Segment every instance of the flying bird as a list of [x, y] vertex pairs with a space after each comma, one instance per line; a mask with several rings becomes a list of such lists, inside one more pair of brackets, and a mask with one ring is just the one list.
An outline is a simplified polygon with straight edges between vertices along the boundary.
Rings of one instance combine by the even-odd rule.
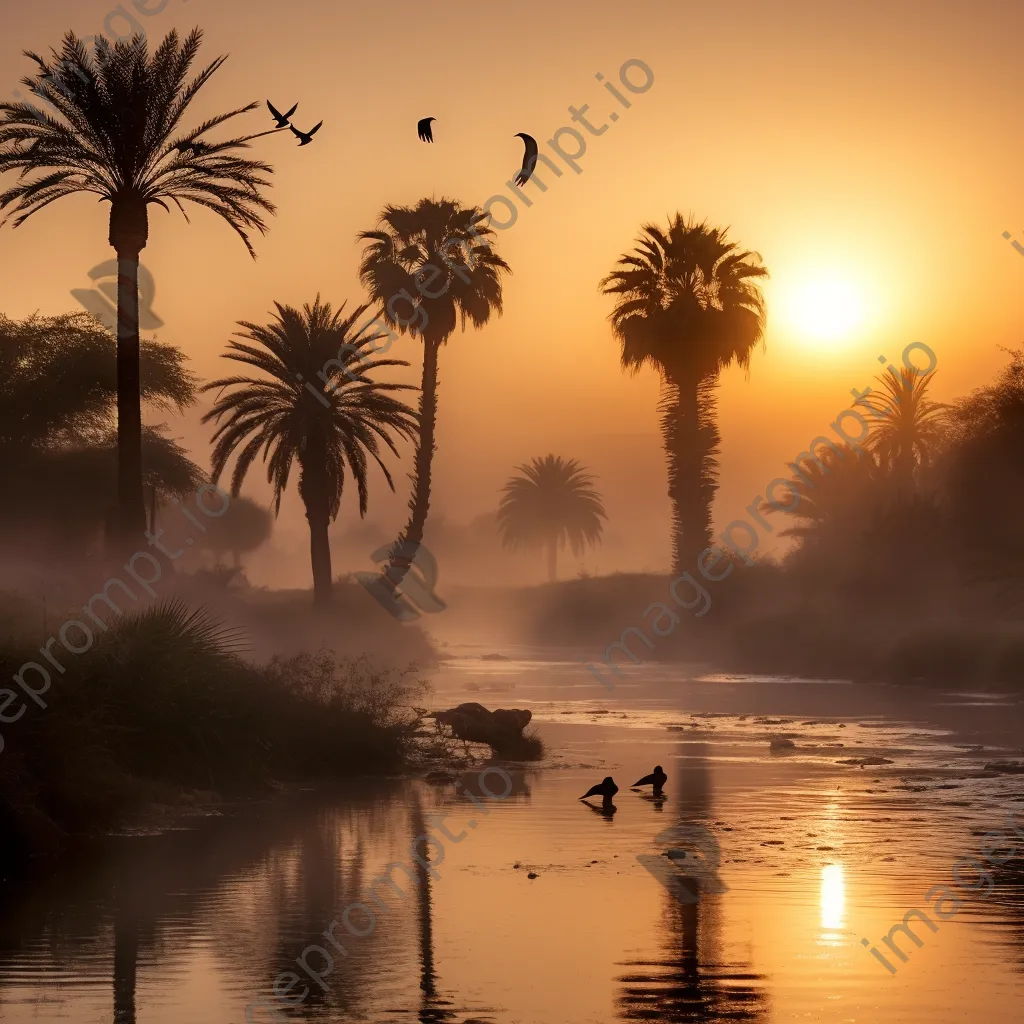
[[431, 143], [434, 141], [433, 137], [431, 123], [437, 118], [431, 117], [420, 119], [417, 125], [418, 136], [420, 140], [427, 143]]
[[607, 776], [601, 783], [594, 786], [585, 794], [579, 799], [584, 800], [592, 796], [601, 796], [606, 801], [610, 801], [613, 796], [618, 792], [618, 787], [611, 776]]
[[525, 150], [522, 167], [515, 179], [516, 184], [522, 186], [527, 182], [533, 173], [538, 159], [538, 144], [533, 137], [525, 133], [517, 133], [516, 137], [522, 138], [525, 146]]
[[308, 144], [312, 141], [312, 137], [319, 129], [322, 125], [324, 121], [321, 121], [307, 133], [303, 133], [290, 124], [288, 126], [296, 137], [300, 140], [299, 145], [304, 146]]
[[634, 787], [653, 785], [653, 794], [657, 796], [661, 795], [663, 788], [668, 778], [660, 765], [656, 765], [652, 773], [645, 776], [634, 783]]
[[290, 126], [290, 118], [294, 113], [299, 103], [294, 104], [283, 116], [267, 99], [267, 107], [277, 123], [277, 127], [282, 129]]

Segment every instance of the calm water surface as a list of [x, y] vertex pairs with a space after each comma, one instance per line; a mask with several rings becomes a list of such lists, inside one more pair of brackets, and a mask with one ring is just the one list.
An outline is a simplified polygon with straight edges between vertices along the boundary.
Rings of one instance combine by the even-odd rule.
[[[464, 649], [436, 679], [438, 707], [465, 701], [533, 709], [549, 753], [538, 766], [505, 765], [512, 787], [505, 799], [487, 799], [476, 771], [462, 774], [459, 787], [401, 778], [358, 783], [327, 798], [316, 794], [190, 818], [170, 831], [106, 837], [83, 848], [48, 875], [5, 881], [0, 917], [0, 1019], [11, 1024], [241, 1024], [251, 1003], [253, 1021], [607, 1022], [620, 1021], [1019, 1022], [1024, 985], [1024, 871], [1012, 862], [999, 870], [991, 893], [968, 892], [952, 878], [955, 863], [980, 849], [984, 832], [1002, 829], [1009, 810], [1024, 811], [1024, 776], [986, 774], [984, 762], [1020, 754], [1021, 708], [1013, 702], [794, 680], [688, 676], [678, 669], [650, 667], [609, 695], [574, 662], [483, 662]], [[676, 824], [707, 827], [721, 848], [720, 891], [702, 891], [697, 903], [679, 903], [636, 858], [661, 852], [657, 834]], [[936, 930], [913, 920], [921, 945], [897, 936], [907, 962], [898, 961], [881, 940], [914, 907], [928, 912]], [[345, 955], [334, 949], [333, 971], [316, 952], [305, 955], [319, 986], [295, 962], [334, 922]], [[630, 791], [629, 784], [659, 763], [670, 775], [663, 804]], [[620, 784], [612, 812], [580, 804], [578, 796], [608, 773]], [[386, 911], [366, 896], [385, 864], [410, 864], [410, 877], [395, 873], [404, 896], [379, 889]], [[431, 852], [433, 878], [409, 858], [410, 840], [428, 831], [441, 839]], [[945, 902], [941, 921], [924, 895], [939, 884], [963, 902]], [[798, 748], [790, 754], [770, 754], [768, 736], [791, 734]], [[372, 932], [364, 909], [348, 912], [354, 936], [341, 923], [344, 910], [359, 902], [378, 911]], [[840, 760], [885, 756], [892, 764], [860, 768]], [[872, 957], [862, 938], [888, 956], [895, 975]], [[282, 995], [305, 998], [285, 1009], [272, 995], [276, 979]], [[499, 796], [506, 788], [494, 773], [484, 784]], [[972, 886], [978, 873], [961, 865], [961, 879]]]

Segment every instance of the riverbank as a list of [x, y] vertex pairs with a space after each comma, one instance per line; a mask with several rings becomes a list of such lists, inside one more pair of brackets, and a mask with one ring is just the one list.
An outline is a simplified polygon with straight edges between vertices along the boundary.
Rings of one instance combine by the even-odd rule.
[[[773, 562], [737, 568], [730, 578], [719, 582], [699, 581], [709, 598], [696, 600], [694, 588], [680, 588], [680, 598], [692, 605], [689, 611], [674, 604], [668, 575], [628, 574], [570, 580], [526, 588], [454, 588], [448, 596], [448, 610], [431, 624], [434, 635], [453, 644], [473, 642], [496, 652], [511, 645], [545, 650], [592, 663], [615, 686], [621, 681], [608, 664], [631, 670], [645, 664], [701, 663], [710, 670], [922, 685], [1017, 692], [1024, 688], [1024, 631], [1019, 603], [982, 586], [949, 598], [940, 591], [919, 604], [885, 590], [851, 593], [821, 587], [811, 599], [792, 585], [791, 573]], [[706, 613], [698, 617], [691, 613], [708, 605]]]
[[428, 689], [414, 665], [404, 669], [380, 668], [365, 658], [339, 657], [326, 650], [253, 663], [241, 657], [239, 634], [223, 627], [206, 612], [175, 601], [121, 619], [97, 636], [90, 650], [69, 659], [43, 684], [41, 674], [24, 671], [41, 657], [26, 642], [8, 641], [0, 651], [0, 674], [15, 681], [3, 697], [4, 745], [0, 755], [0, 841], [4, 859], [56, 850], [68, 834], [100, 831], [151, 805], [186, 800], [189, 793], [212, 792], [224, 798], [270, 792], [280, 784], [338, 779], [358, 774], [394, 772], [407, 766], [421, 718], [414, 709]]

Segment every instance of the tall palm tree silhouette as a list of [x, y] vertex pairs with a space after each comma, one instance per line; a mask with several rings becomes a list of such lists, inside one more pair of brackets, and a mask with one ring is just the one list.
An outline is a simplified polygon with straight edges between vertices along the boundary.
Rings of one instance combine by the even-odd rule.
[[[389, 393], [415, 389], [410, 385], [374, 383], [367, 374], [380, 367], [409, 365], [401, 360], [370, 358], [375, 343], [381, 336], [355, 327], [369, 306], [361, 305], [348, 316], [317, 299], [313, 305], [306, 304], [302, 311], [275, 302], [278, 314], [268, 325], [238, 322], [246, 330], [236, 335], [252, 344], [232, 340], [223, 358], [256, 367], [264, 377], [234, 376], [211, 381], [202, 389], [222, 391], [202, 422], [217, 420], [212, 461], [214, 482], [218, 480], [233, 455], [238, 452], [231, 480], [231, 492], [236, 496], [253, 461], [261, 453], [273, 491], [274, 513], [278, 514], [293, 462], [299, 462], [299, 490], [309, 525], [315, 603], [330, 602], [332, 577], [328, 527], [339, 511], [347, 464], [358, 490], [360, 515], [366, 516], [368, 455], [378, 464], [393, 491], [393, 481], [381, 457], [380, 440], [397, 456], [391, 432], [410, 438], [416, 433], [413, 409]], [[319, 374], [323, 384], [313, 384]]]
[[255, 103], [209, 118], [188, 132], [180, 126], [188, 106], [226, 59], [221, 55], [189, 82], [189, 71], [199, 51], [202, 34], [197, 28], [181, 43], [173, 30], [150, 56], [144, 34], [112, 45], [100, 36], [93, 57], [73, 33], [66, 34], [60, 54], [53, 50], [51, 62], [26, 51], [39, 67], [37, 75], [22, 80], [34, 95], [46, 101], [59, 116], [42, 112], [28, 103], [0, 103], [0, 171], [20, 170], [19, 180], [0, 195], [0, 210], [13, 206], [15, 227], [56, 200], [78, 193], [91, 193], [111, 204], [108, 240], [116, 252], [118, 264], [117, 374], [119, 531], [123, 537], [138, 536], [146, 527], [142, 477], [139, 330], [139, 254], [148, 241], [148, 207], [173, 202], [187, 219], [183, 202], [192, 202], [221, 216], [239, 235], [255, 259], [246, 229], [267, 230], [262, 215], [276, 209], [260, 192], [269, 185], [270, 165], [238, 155], [248, 145], [242, 137], [191, 149], [186, 145], [232, 118], [256, 107]]
[[587, 544], [597, 545], [600, 541], [606, 515], [600, 494], [590, 486], [594, 479], [575, 460], [550, 455], [532, 459], [530, 464], [518, 466], [520, 475], [512, 476], [504, 487], [497, 515], [498, 527], [506, 547], [543, 548], [547, 553], [548, 580], [553, 582], [556, 578], [558, 548], [568, 545], [576, 556], [582, 555]]
[[711, 509], [717, 485], [719, 437], [716, 422], [716, 395], [719, 373], [734, 361], [748, 369], [752, 349], [764, 338], [765, 306], [757, 280], [768, 275], [756, 253], [741, 250], [726, 238], [727, 230], [685, 219], [677, 212], [665, 231], [653, 224], [644, 225], [634, 250], [620, 259], [615, 270], [601, 281], [602, 292], [618, 297], [610, 319], [621, 346], [622, 367], [633, 374], [648, 365], [662, 376], [662, 432], [669, 465], [669, 494], [673, 508], [673, 568], [680, 573], [711, 541]]
[[888, 369], [876, 378], [882, 389], [859, 399], [857, 403], [869, 408], [880, 421], [873, 424], [867, 445], [878, 455], [881, 466], [894, 474], [900, 492], [909, 495], [915, 491], [918, 473], [932, 462], [944, 439], [947, 406], [930, 400], [928, 390], [935, 376], [934, 371], [926, 374], [913, 368], [901, 367], [898, 372]]
[[424, 354], [419, 412], [419, 436], [415, 456], [410, 516], [405, 529], [392, 550], [385, 576], [392, 589], [401, 583], [422, 540], [429, 507], [437, 409], [439, 349], [454, 332], [459, 322], [480, 328], [502, 312], [502, 274], [511, 271], [487, 241], [495, 233], [484, 224], [488, 217], [475, 207], [463, 208], [457, 201], [421, 199], [415, 207], [387, 206], [381, 213], [379, 230], [362, 232], [358, 238], [366, 243], [359, 273], [373, 302], [381, 303], [387, 324], [423, 340]]

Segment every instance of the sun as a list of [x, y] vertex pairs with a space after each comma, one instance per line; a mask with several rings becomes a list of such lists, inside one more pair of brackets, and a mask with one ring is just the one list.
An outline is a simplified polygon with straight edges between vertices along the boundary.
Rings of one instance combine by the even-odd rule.
[[850, 339], [865, 322], [865, 300], [862, 292], [850, 278], [839, 273], [820, 273], [803, 280], [791, 290], [782, 303], [785, 321], [804, 343], [838, 342]]

